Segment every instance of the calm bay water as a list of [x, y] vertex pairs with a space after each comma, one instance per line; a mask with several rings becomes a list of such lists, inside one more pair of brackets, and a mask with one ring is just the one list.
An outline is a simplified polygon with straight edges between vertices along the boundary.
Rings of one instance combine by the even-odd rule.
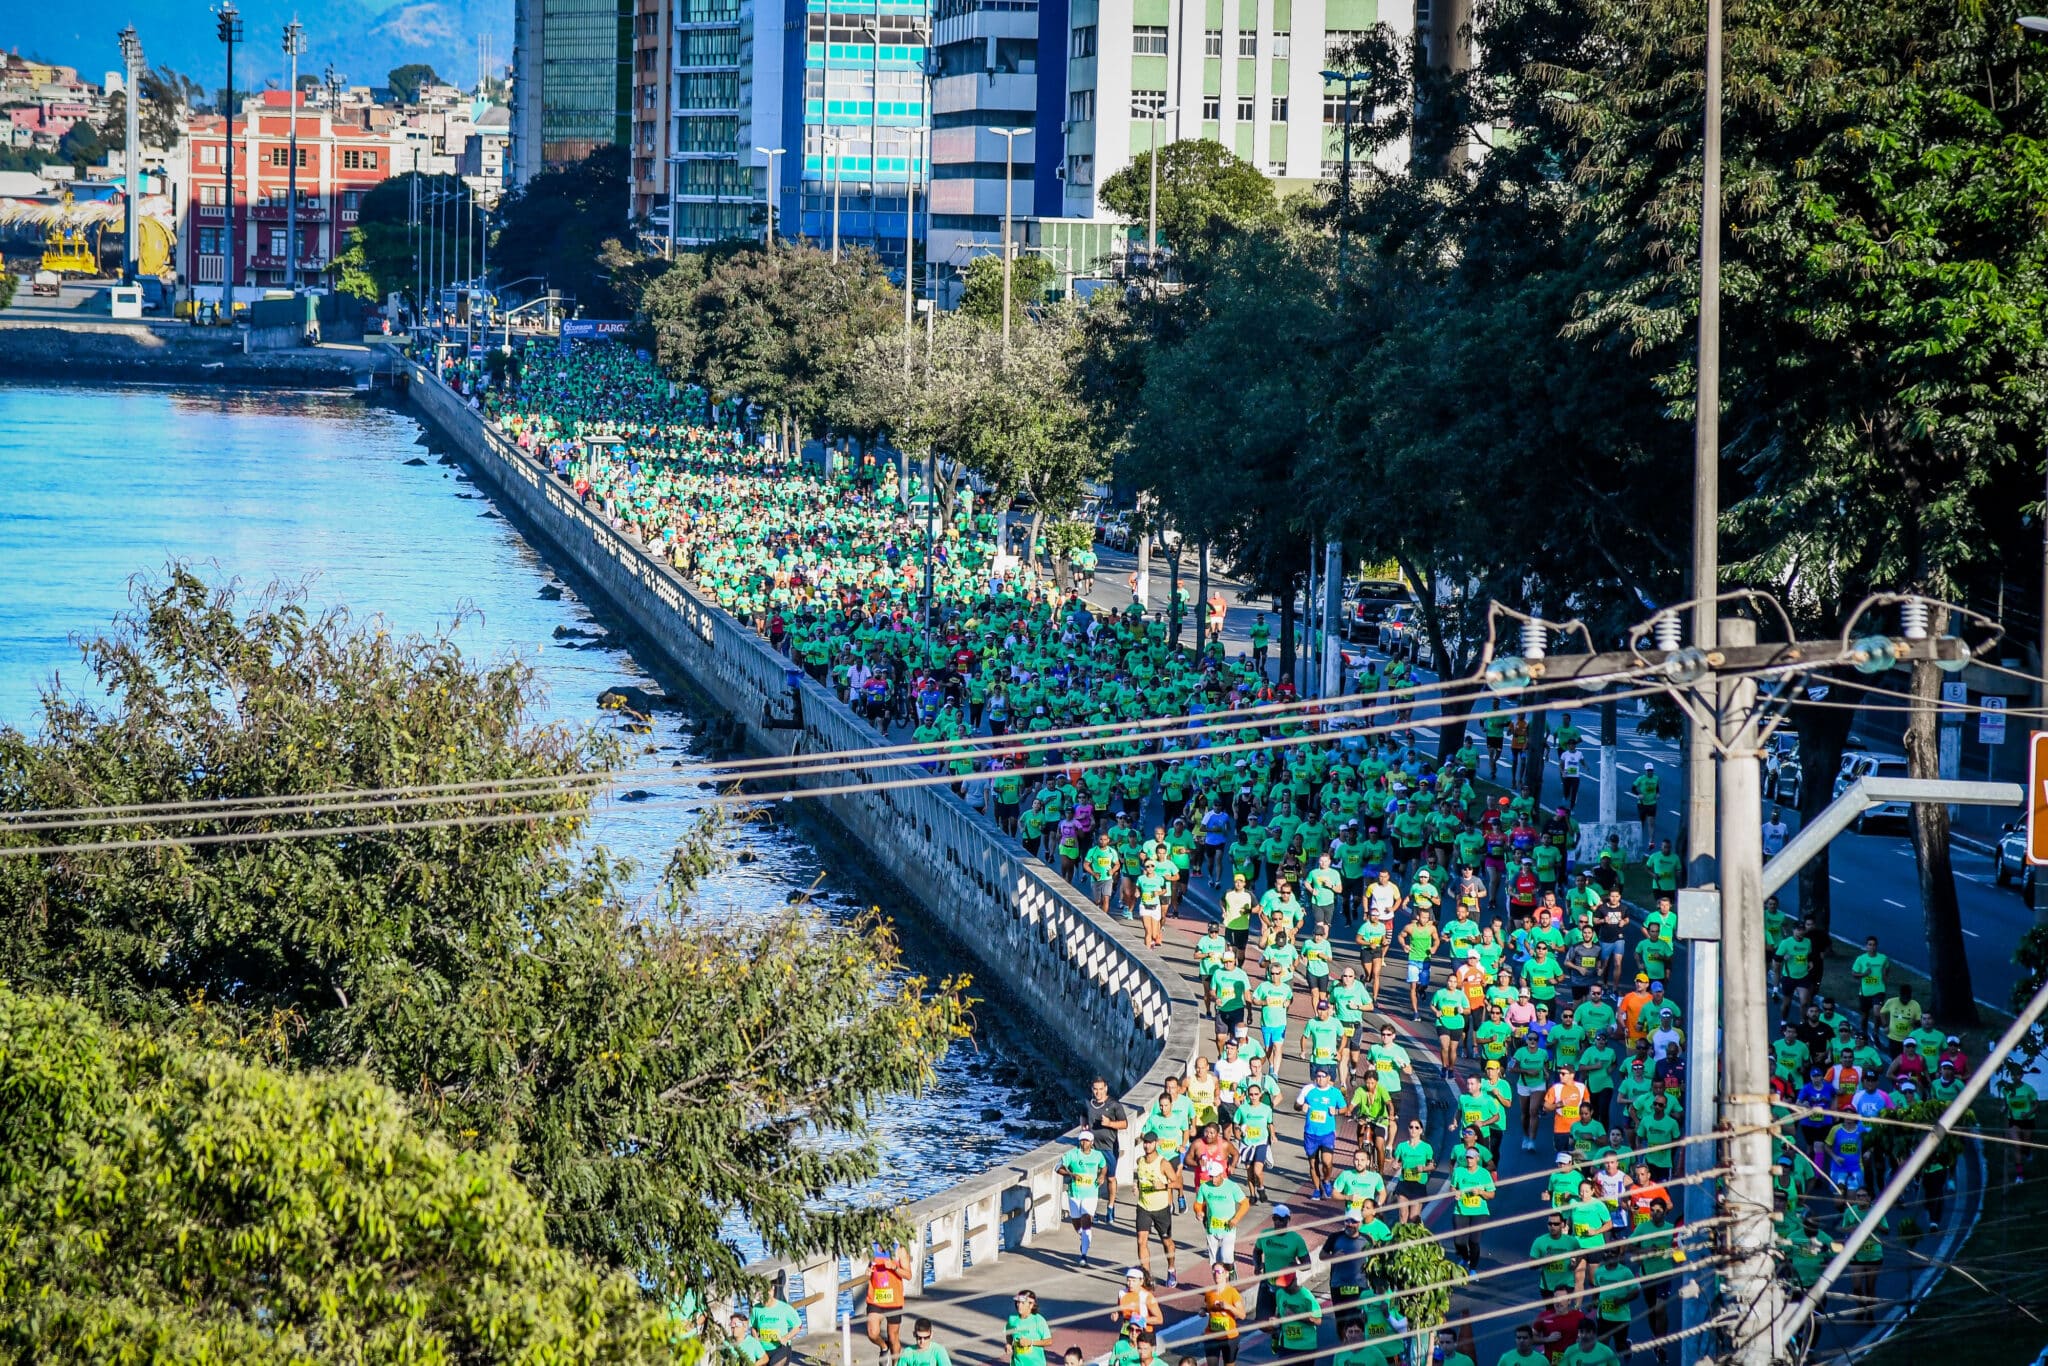
[[[278, 579], [307, 583], [313, 607], [342, 605], [397, 632], [429, 632], [461, 618], [454, 637], [473, 658], [526, 660], [546, 691], [546, 714], [583, 727], [616, 723], [594, 701], [610, 685], [661, 686], [613, 637], [617, 626], [581, 598], [458, 468], [436, 457], [411, 416], [345, 396], [128, 387], [0, 386], [0, 666], [0, 724], [33, 731], [42, 688], [91, 689], [74, 638], [101, 632], [126, 605], [133, 575], [160, 576], [169, 560], [188, 560], [210, 578], [236, 577], [251, 593]], [[886, 1106], [876, 1118], [887, 1160], [875, 1193], [915, 1198], [1045, 1138], [1057, 1124], [1048, 1089], [1034, 1084], [1048, 1069], [1025, 1049], [1007, 1046], [1001, 1010], [984, 1004], [979, 1038], [953, 1048], [930, 1092]], [[820, 833], [757, 825], [734, 830], [734, 847], [752, 857], [716, 872], [701, 894], [709, 914], [766, 915], [805, 887], [835, 916], [901, 903], [901, 892], [867, 877]], [[595, 838], [640, 865], [634, 892], [645, 898], [671, 844], [702, 798], [687, 782], [600, 811]], [[706, 758], [698, 733], [709, 717], [687, 704], [657, 713], [653, 746], [686, 771]], [[917, 963], [917, 921], [904, 925], [914, 965], [944, 971], [944, 963]]]

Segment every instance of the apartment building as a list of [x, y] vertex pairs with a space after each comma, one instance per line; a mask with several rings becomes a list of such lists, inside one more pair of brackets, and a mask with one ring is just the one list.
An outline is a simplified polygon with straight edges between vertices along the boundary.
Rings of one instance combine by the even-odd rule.
[[[956, 270], [1000, 244], [1006, 189], [1016, 219], [1031, 217], [1045, 199], [1033, 167], [1045, 136], [1041, 124], [1039, 33], [1042, 22], [1063, 28], [1066, 0], [939, 0], [934, 11], [935, 72], [932, 80], [931, 259]], [[1031, 129], [1015, 139], [1015, 166], [1010, 165], [1009, 140], [995, 130]], [[1065, 91], [1053, 92], [1056, 105]]]
[[[680, 244], [702, 244], [752, 233], [752, 217], [765, 182], [753, 168], [750, 78], [757, 46], [755, 18], [781, 15], [779, 3], [761, 7], [738, 0], [670, 0], [672, 21], [669, 156], [675, 203], [675, 240]], [[779, 71], [780, 26], [768, 48]]]
[[[320, 283], [357, 218], [363, 196], [389, 176], [405, 173], [398, 140], [337, 119], [330, 109], [311, 107], [283, 91], [266, 91], [246, 101], [230, 132], [221, 116], [196, 117], [188, 122], [182, 184], [173, 190], [179, 210], [179, 270], [195, 298], [218, 300], [230, 271], [238, 288], [283, 286], [291, 234], [286, 225], [295, 217], [298, 273], [301, 283]], [[290, 195], [293, 120], [297, 123], [296, 206]], [[234, 185], [226, 183], [226, 148], [229, 135], [234, 139]], [[235, 242], [232, 262], [226, 254], [226, 230], [232, 212]]]
[[676, 61], [673, 49], [678, 33], [671, 0], [635, 0], [631, 105], [630, 173], [632, 184], [632, 215], [665, 231], [667, 226], [671, 144], [673, 135], [672, 106], [676, 83]]
[[[1321, 72], [1367, 30], [1384, 21], [1403, 41], [1413, 32], [1416, 14], [1403, 0], [1383, 5], [1379, 0], [1071, 0], [1064, 42], [1058, 52], [1063, 89], [1060, 160], [1041, 168], [1062, 185], [1061, 203], [1046, 206], [1046, 215], [1090, 219], [1101, 216], [1100, 185], [1155, 146], [1190, 137], [1216, 141], [1290, 188], [1334, 176], [1342, 157], [1343, 87], [1325, 82]], [[1381, 153], [1390, 169], [1406, 161], [1404, 145]], [[1354, 123], [1378, 117], [1385, 111], [1354, 109]]]
[[521, 185], [545, 168], [578, 161], [602, 145], [630, 145], [633, 135], [636, 0], [516, 0], [514, 11], [514, 70], [511, 130], [511, 172], [514, 185]]

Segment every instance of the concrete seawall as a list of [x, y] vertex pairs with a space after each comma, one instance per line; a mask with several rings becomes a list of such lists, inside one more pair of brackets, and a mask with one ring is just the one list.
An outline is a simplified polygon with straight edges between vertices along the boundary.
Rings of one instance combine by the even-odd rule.
[[[1184, 1071], [1199, 1046], [1199, 1010], [1178, 973], [1110, 924], [1077, 890], [944, 788], [933, 785], [816, 799], [834, 821], [917, 899], [924, 912], [977, 955], [979, 972], [998, 981], [1081, 1067], [1109, 1078], [1113, 1091], [1148, 1103], [1168, 1073]], [[481, 478], [601, 589], [661, 655], [743, 723], [752, 744], [771, 754], [843, 752], [891, 743], [808, 677], [802, 679], [805, 725], [801, 731], [762, 728], [764, 705], [786, 702], [788, 661], [681, 578], [663, 559], [585, 505], [540, 463], [504, 439], [440, 382], [417, 370], [409, 392], [417, 407], [468, 457]], [[926, 1282], [942, 1281], [1029, 1243], [1041, 1219], [1056, 1226], [1057, 1162], [1068, 1146], [1057, 1142], [1021, 1156], [971, 1181], [917, 1203], [907, 1213], [925, 1232]], [[824, 1258], [791, 1271], [810, 1291], [792, 1301], [835, 1303], [839, 1267]], [[902, 776], [906, 770], [863, 768], [850, 781]]]
[[0, 317], [0, 374], [58, 379], [175, 382], [301, 388], [352, 388], [372, 369], [373, 355], [362, 347], [262, 349], [246, 354], [238, 330], [197, 328], [181, 324], [148, 325], [97, 321], [36, 321]]

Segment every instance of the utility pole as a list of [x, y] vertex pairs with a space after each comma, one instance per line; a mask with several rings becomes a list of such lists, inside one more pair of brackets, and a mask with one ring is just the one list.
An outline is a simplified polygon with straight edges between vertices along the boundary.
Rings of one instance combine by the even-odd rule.
[[1342, 644], [1341, 629], [1342, 595], [1344, 579], [1343, 545], [1333, 534], [1326, 542], [1323, 572], [1321, 697], [1338, 697], [1342, 692]]
[[[1761, 796], [1756, 682], [1738, 675], [1719, 680], [1719, 869], [1721, 886], [1722, 1070], [1722, 1126], [1726, 1132], [1726, 1206], [1729, 1216], [1725, 1293], [1743, 1309], [1730, 1331], [1732, 1366], [1770, 1366], [1780, 1358], [1775, 1336], [1780, 1300], [1774, 1257], [1770, 1049], [1762, 893]], [[1717, 639], [1730, 649], [1755, 646], [1755, 623], [1731, 617], [1718, 623]], [[1707, 1026], [1695, 1015], [1695, 1030]]]
[[283, 50], [289, 61], [289, 116], [288, 141], [286, 287], [296, 293], [297, 288], [297, 223], [299, 208], [296, 179], [298, 157], [297, 144], [300, 98], [298, 88], [298, 60], [305, 47], [303, 25], [295, 18], [285, 25], [283, 32]]
[[234, 146], [235, 95], [233, 77], [233, 46], [243, 38], [242, 21], [232, 0], [224, 0], [217, 14], [216, 32], [226, 49], [226, 82], [224, 126], [226, 148], [225, 163], [223, 286], [224, 317], [231, 326], [234, 318], [233, 295], [238, 262], [235, 221], [237, 199], [234, 166]]
[[1002, 297], [1001, 352], [1003, 363], [1007, 363], [1010, 347], [1012, 306], [1012, 295], [1014, 150], [1016, 138], [1033, 130], [1027, 128], [992, 129], [996, 135], [1006, 138], [1006, 165], [1002, 252]]
[[907, 396], [912, 370], [912, 353], [916, 290], [914, 268], [915, 189], [918, 152], [918, 129], [903, 129], [906, 141], [906, 200], [903, 279], [904, 305], [904, 343], [903, 370]]
[[138, 203], [140, 195], [139, 103], [141, 91], [141, 73], [145, 68], [142, 50], [136, 29], [131, 25], [120, 31], [119, 42], [124, 61], [125, 99], [125, 131], [124, 282], [134, 284], [139, 277], [139, 216]]
[[[1703, 196], [1701, 229], [1692, 570], [1694, 646], [1710, 654], [1717, 648], [1718, 594], [1720, 283], [1722, 136], [1722, 0], [1707, 0], [1703, 150]], [[1712, 738], [1697, 722], [1688, 725], [1685, 842], [1689, 885], [1702, 886], [1715, 883], [1715, 786]]]

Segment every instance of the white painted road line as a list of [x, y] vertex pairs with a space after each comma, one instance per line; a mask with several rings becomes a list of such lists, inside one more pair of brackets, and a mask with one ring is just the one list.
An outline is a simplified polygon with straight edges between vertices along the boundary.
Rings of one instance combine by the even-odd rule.
[[1904, 903], [1890, 898], [1883, 898], [1885, 904], [1901, 909], [1905, 909]]
[[1830, 879], [1832, 883], [1845, 885], [1845, 879], [1838, 875], [1830, 874]]
[[1967, 936], [1973, 938], [1982, 938], [1978, 933], [1965, 927], [1962, 932]]

